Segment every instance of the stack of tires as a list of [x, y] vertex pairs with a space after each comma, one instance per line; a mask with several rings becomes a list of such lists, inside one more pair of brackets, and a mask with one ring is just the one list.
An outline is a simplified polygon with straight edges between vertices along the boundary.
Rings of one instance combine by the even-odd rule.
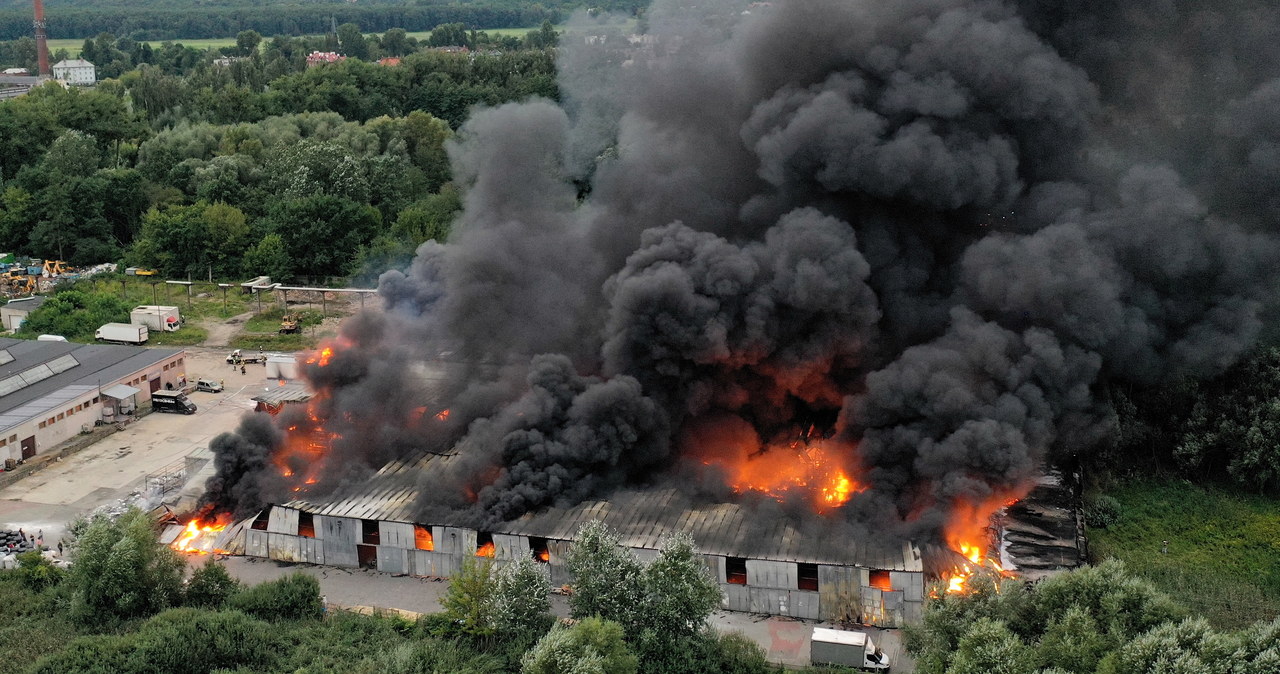
[[36, 549], [35, 548], [34, 538], [28, 535], [25, 538], [17, 531], [0, 530], [0, 554], [8, 553], [12, 544], [12, 552], [16, 554]]

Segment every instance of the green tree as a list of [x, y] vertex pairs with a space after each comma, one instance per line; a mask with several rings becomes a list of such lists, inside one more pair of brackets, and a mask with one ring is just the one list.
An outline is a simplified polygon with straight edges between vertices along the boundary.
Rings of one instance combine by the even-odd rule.
[[184, 562], [172, 550], [157, 543], [148, 515], [133, 507], [115, 521], [100, 517], [90, 525], [79, 541], [75, 560], [67, 579], [71, 592], [71, 617], [79, 622], [100, 626], [113, 621], [150, 615], [176, 603], [180, 597]]
[[368, 46], [358, 24], [350, 23], [345, 23], [338, 26], [337, 33], [340, 52], [349, 57], [365, 60], [369, 57]]
[[72, 129], [63, 133], [53, 142], [44, 158], [44, 165], [46, 169], [58, 175], [61, 180], [68, 177], [89, 175], [98, 169], [100, 158], [100, 152], [95, 138], [84, 132]]
[[324, 195], [318, 195], [273, 204], [267, 215], [270, 231], [280, 235], [286, 249], [292, 257], [292, 272], [310, 276], [342, 276], [353, 270], [359, 248], [371, 240], [381, 226], [381, 217], [377, 209], [342, 198]]
[[282, 237], [275, 233], [269, 233], [245, 254], [243, 265], [244, 273], [251, 276], [268, 275], [274, 280], [284, 280], [293, 278], [293, 261], [287, 250]]
[[558, 625], [540, 639], [521, 659], [521, 671], [525, 674], [633, 674], [638, 671], [638, 662], [625, 643], [623, 629], [616, 623], [591, 616], [579, 621], [571, 627]]
[[269, 624], [236, 611], [219, 612], [178, 607], [155, 616], [142, 625], [133, 641], [133, 650], [129, 657], [129, 666], [121, 671], [162, 674], [204, 674], [215, 670], [238, 668], [249, 671], [270, 671], [283, 645], [277, 631]]
[[254, 30], [246, 30], [238, 33], [236, 37], [236, 47], [237, 53], [243, 56], [251, 56], [258, 54], [258, 48], [262, 40], [262, 36]]
[[542, 566], [526, 555], [518, 557], [501, 568], [496, 574], [493, 586], [492, 618], [496, 632], [512, 642], [535, 638], [546, 632], [554, 619], [551, 614], [548, 596], [550, 589], [548, 577]]
[[458, 573], [451, 578], [447, 592], [441, 603], [445, 609], [445, 614], [458, 623], [462, 632], [474, 636], [487, 636], [494, 633], [494, 617], [495, 579], [491, 562], [487, 559], [467, 558]]
[[412, 48], [406, 31], [401, 28], [390, 28], [383, 35], [381, 41], [383, 52], [388, 56], [402, 56], [408, 53]]
[[433, 47], [459, 46], [472, 47], [465, 24], [459, 23], [439, 24], [432, 30], [428, 39], [428, 44]]
[[984, 618], [973, 624], [960, 640], [948, 674], [1032, 674], [1027, 647], [1001, 622]]
[[26, 335], [55, 334], [77, 341], [93, 341], [96, 329], [107, 322], [127, 322], [132, 305], [112, 294], [100, 294], [84, 292], [73, 287], [59, 291], [29, 315], [19, 332]]
[[591, 521], [581, 527], [566, 557], [566, 564], [574, 579], [573, 592], [570, 596], [569, 603], [573, 617], [579, 619], [595, 616], [621, 624], [629, 636], [637, 633], [641, 621], [639, 613], [644, 603], [645, 589], [642, 566], [630, 551], [621, 546], [619, 536], [601, 521]]
[[241, 589], [241, 584], [230, 576], [223, 565], [213, 561], [209, 561], [194, 572], [185, 587], [183, 601], [184, 605], [201, 608], [220, 608]]
[[40, 592], [57, 585], [62, 579], [64, 574], [62, 569], [53, 565], [39, 550], [33, 550], [17, 555], [19, 566], [17, 574], [24, 584], [33, 591]]
[[693, 637], [707, 630], [709, 617], [721, 604], [722, 594], [707, 566], [697, 555], [692, 537], [683, 532], [667, 536], [662, 542], [659, 554], [643, 571], [642, 580], [645, 596], [643, 608], [645, 630], [650, 633], [655, 641]]

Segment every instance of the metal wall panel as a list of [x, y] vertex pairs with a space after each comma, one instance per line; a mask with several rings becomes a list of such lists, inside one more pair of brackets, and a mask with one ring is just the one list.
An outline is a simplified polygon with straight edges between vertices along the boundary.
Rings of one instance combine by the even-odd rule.
[[529, 539], [525, 536], [501, 534], [493, 534], [493, 539], [495, 546], [495, 560], [513, 560], [518, 558], [531, 556]]
[[246, 529], [246, 540], [245, 555], [250, 556], [264, 558], [268, 557], [268, 532], [260, 530]]
[[301, 561], [299, 551], [299, 536], [279, 533], [268, 533], [268, 549], [270, 558], [278, 561], [295, 562]]
[[377, 570], [393, 574], [409, 574], [409, 551], [403, 548], [380, 545], [376, 547], [377, 559]]
[[327, 565], [354, 568], [359, 566], [356, 543], [340, 540], [327, 540], [322, 540], [323, 552]]
[[726, 558], [724, 556], [712, 555], [707, 555], [706, 560], [716, 582], [720, 584], [727, 584]]
[[750, 611], [754, 613], [764, 613], [791, 616], [790, 591], [780, 589], [748, 587], [750, 595]]
[[454, 575], [459, 567], [459, 557], [451, 554], [431, 551], [422, 551], [418, 550], [410, 553], [413, 557], [413, 573], [418, 576], [446, 578]]
[[307, 563], [323, 565], [325, 562], [325, 558], [323, 552], [323, 542], [315, 538], [299, 537], [299, 561]]
[[572, 577], [566, 565], [556, 562], [555, 552], [552, 552], [552, 561], [548, 564], [550, 575], [550, 582], [553, 587], [559, 587], [572, 584]]
[[819, 591], [829, 586], [846, 585], [852, 585], [856, 586], [860, 584], [860, 576], [857, 567], [825, 565], [818, 565], [819, 583]]
[[[413, 525], [397, 522], [379, 521], [379, 545], [403, 549], [415, 549], [415, 539]], [[378, 568], [383, 568], [380, 563]]]
[[911, 578], [920, 574], [908, 572], [890, 571], [890, 580], [892, 588], [897, 591], [906, 591], [911, 589]]
[[747, 585], [751, 587], [758, 587], [790, 590], [797, 588], [798, 578], [798, 568], [796, 564], [791, 562], [778, 562], [748, 559], [745, 562], [747, 574]]
[[273, 533], [293, 535], [298, 535], [298, 510], [277, 505], [272, 507], [268, 520], [268, 526], [267, 531]]
[[436, 551], [456, 555], [474, 555], [476, 551], [477, 534], [475, 530], [451, 527], [442, 527], [441, 535], [435, 542]]
[[751, 612], [751, 596], [749, 588], [743, 585], [725, 583], [719, 586], [723, 593], [722, 607], [728, 610], [744, 612]]
[[315, 515], [314, 524], [318, 538], [327, 542], [338, 542], [355, 544], [362, 540], [361, 520], [356, 519], [332, 516]]
[[820, 618], [820, 604], [819, 593], [810, 591], [792, 590], [790, 594], [789, 610], [791, 615], [795, 617], [815, 620]]
[[903, 619], [905, 623], [913, 624], [917, 624], [922, 621], [923, 611], [923, 602], [911, 601], [905, 601], [903, 605]]

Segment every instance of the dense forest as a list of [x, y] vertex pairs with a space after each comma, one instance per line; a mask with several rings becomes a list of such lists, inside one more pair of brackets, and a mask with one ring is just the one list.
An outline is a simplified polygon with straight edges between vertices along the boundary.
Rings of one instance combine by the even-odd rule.
[[[397, 66], [383, 66], [358, 58], [307, 69], [304, 56], [326, 38], [262, 40], [256, 33], [242, 33], [231, 61], [213, 63], [222, 54], [169, 45], [157, 48], [103, 34], [83, 47], [113, 77], [90, 90], [48, 85], [0, 105], [0, 134], [12, 139], [0, 169], [0, 249], [86, 264], [115, 260], [157, 268], [170, 277], [233, 277], [264, 272], [278, 278], [341, 276], [407, 262], [419, 241], [444, 238], [460, 197], [451, 184], [444, 144], [473, 107], [538, 96], [556, 99], [552, 30], [549, 25], [508, 47], [469, 54], [430, 50], [397, 30], [345, 43], [364, 57], [407, 54]], [[452, 42], [485, 43], [486, 36], [451, 24], [438, 30]]]
[[[451, 3], [421, 0], [406, 2], [345, 3], [290, 0], [279, 2], [252, 2], [233, 0], [200, 3], [196, 6], [174, 0], [159, 0], [152, 2], [93, 2], [82, 0], [60, 1], [46, 3], [49, 36], [59, 38], [84, 38], [107, 32], [137, 40], [166, 40], [233, 36], [244, 30], [254, 30], [265, 35], [321, 34], [329, 30], [332, 23], [356, 23], [368, 30], [381, 32], [396, 26], [411, 31], [424, 31], [445, 23], [462, 23], [471, 28], [501, 28], [535, 26], [546, 20], [558, 23], [582, 6], [613, 12], [637, 13], [649, 3], [638, 0], [614, 0], [590, 3], [573, 0], [532, 3], [509, 0], [484, 0], [472, 3]], [[31, 3], [6, 0], [0, 3], [0, 40], [11, 40], [31, 34]]]

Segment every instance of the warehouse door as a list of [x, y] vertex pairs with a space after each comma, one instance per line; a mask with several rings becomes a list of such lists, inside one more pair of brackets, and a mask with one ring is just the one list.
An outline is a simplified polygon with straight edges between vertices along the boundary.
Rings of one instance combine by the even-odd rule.
[[150, 392], [153, 393], [159, 390], [161, 386], [161, 382], [159, 376], [154, 379], [150, 380], [149, 384], [150, 386]]
[[36, 450], [35, 435], [21, 440], [21, 455], [24, 460], [34, 457], [36, 454]]

